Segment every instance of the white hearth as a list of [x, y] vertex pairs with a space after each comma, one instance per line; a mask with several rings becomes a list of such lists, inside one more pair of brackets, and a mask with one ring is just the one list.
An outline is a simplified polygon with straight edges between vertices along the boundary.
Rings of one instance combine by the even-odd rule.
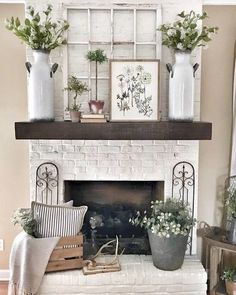
[[40, 289], [38, 295], [55, 294], [55, 289], [57, 294], [69, 295], [70, 294], [91, 295], [98, 294], [108, 295], [113, 294], [119, 295], [123, 294], [130, 295], [138, 294], [147, 295], [206, 295], [207, 285], [206, 286], [207, 277], [206, 273], [201, 264], [198, 260], [190, 259], [186, 259], [182, 268], [175, 271], [164, 271], [156, 269], [153, 265], [150, 256], [126, 255], [122, 255], [120, 259], [122, 270], [118, 272], [101, 274], [84, 276], [82, 271], [76, 270], [45, 275]]

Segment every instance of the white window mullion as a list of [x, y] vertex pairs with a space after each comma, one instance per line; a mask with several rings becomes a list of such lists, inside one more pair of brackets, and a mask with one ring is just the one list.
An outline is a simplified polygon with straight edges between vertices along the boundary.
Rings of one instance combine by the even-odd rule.
[[[68, 44], [65, 46], [63, 46], [63, 89], [67, 87], [68, 81]], [[63, 91], [64, 112], [67, 107], [69, 107], [69, 100], [68, 91]], [[68, 15], [66, 7], [63, 11], [63, 18], [66, 20], [68, 20]], [[68, 37], [68, 30], [67, 32], [66, 30], [65, 35], [66, 41]]]
[[[156, 58], [161, 60], [162, 56], [161, 57], [162, 53], [161, 51], [162, 47], [162, 35], [160, 31], [158, 30], [156, 30]], [[158, 28], [162, 23], [162, 12], [161, 8], [157, 9], [156, 10], [156, 28]]]
[[134, 43], [133, 47], [134, 51], [133, 54], [133, 58], [136, 59], [137, 53], [137, 41], [136, 43], [137, 39], [137, 19], [136, 21], [137, 17], [136, 18], [137, 14], [137, 10], [135, 8], [133, 11], [133, 25], [134, 35], [133, 37], [134, 41], [133, 39]]
[[[88, 8], [88, 36], [88, 51], [91, 50], [91, 10]], [[91, 85], [92, 87], [91, 82], [91, 62], [88, 62], [88, 86], [90, 90], [89, 93], [89, 100], [91, 100]]]
[[114, 56], [114, 11], [115, 10], [111, 9], [111, 41], [110, 52], [110, 56], [112, 60]]

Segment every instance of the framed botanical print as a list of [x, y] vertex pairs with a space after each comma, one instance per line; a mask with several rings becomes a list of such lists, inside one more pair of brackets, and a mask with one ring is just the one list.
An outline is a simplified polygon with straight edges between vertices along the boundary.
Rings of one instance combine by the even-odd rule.
[[155, 59], [156, 60], [110, 60], [110, 82], [111, 108], [110, 121], [154, 121], [158, 120], [159, 108], [159, 83], [160, 61]]

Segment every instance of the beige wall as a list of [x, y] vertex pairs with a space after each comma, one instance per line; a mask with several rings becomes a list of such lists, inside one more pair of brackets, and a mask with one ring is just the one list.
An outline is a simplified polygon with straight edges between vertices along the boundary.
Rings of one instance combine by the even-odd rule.
[[209, 18], [204, 22], [208, 25], [217, 25], [219, 28], [219, 33], [209, 45], [208, 49], [202, 51], [202, 82], [201, 105], [201, 120], [205, 121], [209, 121], [213, 123], [213, 140], [200, 143], [200, 164], [199, 187], [199, 220], [204, 220], [211, 225], [219, 225], [221, 222], [221, 212], [224, 181], [228, 174], [229, 168], [231, 123], [232, 117], [232, 87], [233, 71], [234, 49], [234, 43], [236, 40], [236, 6], [205, 6], [204, 11], [208, 12]]
[[13, 15], [24, 16], [24, 5], [20, 4], [0, 4], [0, 34], [1, 38], [0, 55], [0, 146], [0, 238], [4, 239], [5, 247], [4, 252], [0, 252], [0, 269], [7, 269], [9, 253], [12, 241], [18, 230], [10, 222], [10, 218], [14, 209], [28, 205], [29, 198], [28, 153], [28, 143], [14, 140], [14, 122], [19, 121], [26, 120], [27, 116], [26, 74], [24, 66], [25, 58], [25, 48], [13, 34], [5, 29], [4, 19]]

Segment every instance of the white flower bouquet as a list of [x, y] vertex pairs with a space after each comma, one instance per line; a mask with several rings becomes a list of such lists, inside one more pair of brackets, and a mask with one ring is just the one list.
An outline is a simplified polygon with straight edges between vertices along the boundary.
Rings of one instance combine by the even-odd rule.
[[164, 237], [168, 238], [173, 235], [175, 236], [179, 235], [188, 236], [189, 232], [196, 222], [196, 219], [192, 219], [191, 211], [188, 204], [173, 198], [172, 199], [168, 198], [165, 202], [156, 200], [151, 202], [151, 206], [149, 211], [144, 211], [142, 215], [139, 211], [138, 211], [136, 216], [130, 219], [130, 223], [135, 226], [139, 226], [143, 228], [151, 230], [152, 233], [156, 234], [160, 237]]

